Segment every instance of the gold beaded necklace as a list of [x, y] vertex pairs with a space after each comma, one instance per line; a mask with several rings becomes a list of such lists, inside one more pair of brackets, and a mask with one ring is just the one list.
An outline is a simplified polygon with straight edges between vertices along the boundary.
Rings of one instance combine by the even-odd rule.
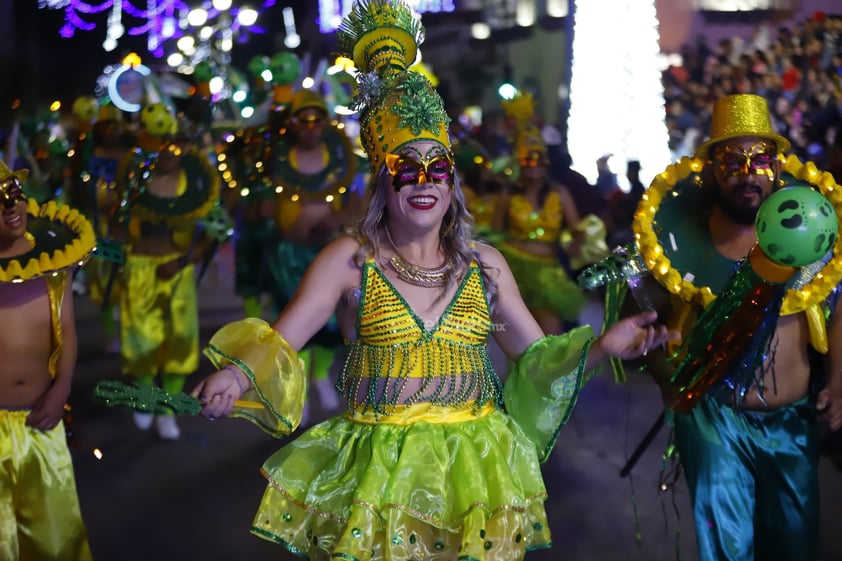
[[403, 257], [397, 248], [391, 236], [388, 226], [384, 226], [386, 238], [395, 254], [396, 255], [390, 258], [390, 263], [398, 275], [398, 278], [413, 285], [423, 287], [444, 287], [447, 283], [446, 275], [452, 267], [452, 260], [448, 257], [441, 266], [433, 268], [425, 268], [413, 264]]

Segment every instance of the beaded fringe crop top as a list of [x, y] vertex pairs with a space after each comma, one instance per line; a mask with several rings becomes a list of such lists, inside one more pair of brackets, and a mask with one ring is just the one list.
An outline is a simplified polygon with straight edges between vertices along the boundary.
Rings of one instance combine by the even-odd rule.
[[474, 262], [468, 269], [453, 298], [436, 325], [425, 325], [377, 266], [371, 258], [363, 266], [357, 333], [357, 338], [347, 343], [347, 358], [338, 386], [348, 402], [350, 413], [392, 414], [408, 406], [425, 403], [437, 406], [478, 409], [490, 403], [499, 404], [502, 394], [501, 382], [493, 369], [487, 350], [487, 339], [491, 329], [490, 313], [479, 267]]
[[549, 241], [557, 244], [561, 232], [563, 219], [563, 206], [560, 197], [556, 191], [551, 191], [547, 196], [541, 209], [536, 211], [530, 202], [522, 194], [513, 194], [510, 199], [510, 204], [508, 216], [509, 228], [509, 239], [529, 241]]

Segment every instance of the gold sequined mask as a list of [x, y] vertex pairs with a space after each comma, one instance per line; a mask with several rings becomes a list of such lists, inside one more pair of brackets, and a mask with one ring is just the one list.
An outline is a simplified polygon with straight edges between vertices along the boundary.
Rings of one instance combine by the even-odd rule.
[[747, 150], [739, 144], [725, 144], [717, 146], [712, 152], [712, 158], [711, 162], [725, 177], [731, 177], [739, 175], [763, 175], [774, 181], [775, 171], [773, 165], [777, 156], [777, 150], [775, 144], [762, 140], [751, 145]]
[[[424, 156], [417, 150], [411, 147], [404, 148], [404, 152], [399, 154], [385, 154], [385, 162], [388, 172], [393, 178], [393, 187], [397, 193], [403, 186], [427, 183], [447, 185], [452, 188], [454, 175], [454, 162], [451, 154], [438, 146], [434, 146]], [[413, 155], [406, 152], [413, 152]]]
[[11, 177], [0, 183], [0, 200], [2, 200], [3, 207], [7, 209], [13, 208], [18, 202], [27, 200], [24, 194], [19, 180], [15, 177]]

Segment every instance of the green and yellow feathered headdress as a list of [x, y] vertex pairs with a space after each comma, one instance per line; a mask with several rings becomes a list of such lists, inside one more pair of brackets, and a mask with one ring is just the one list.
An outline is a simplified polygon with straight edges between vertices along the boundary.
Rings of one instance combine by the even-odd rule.
[[427, 78], [407, 69], [414, 63], [424, 36], [424, 29], [418, 17], [404, 0], [357, 0], [339, 27], [338, 37], [341, 54], [353, 59], [360, 72], [357, 77], [359, 92], [351, 107], [361, 111], [361, 141], [368, 155], [372, 171], [378, 173], [387, 154], [394, 153], [402, 146], [412, 141], [427, 140], [438, 142], [449, 151], [451, 147], [448, 130], [450, 119], [446, 113], [443, 101]]

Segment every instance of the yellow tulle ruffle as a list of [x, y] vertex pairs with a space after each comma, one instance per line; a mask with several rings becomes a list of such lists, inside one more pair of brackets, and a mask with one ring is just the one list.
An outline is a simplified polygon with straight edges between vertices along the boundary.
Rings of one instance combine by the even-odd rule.
[[226, 324], [212, 336], [204, 353], [218, 369], [230, 363], [242, 369], [252, 381], [254, 387], [241, 397], [241, 401], [262, 404], [263, 408], [253, 407], [235, 407], [230, 417], [247, 419], [275, 438], [294, 432], [301, 422], [307, 391], [307, 383], [303, 363], [296, 352], [279, 333], [263, 320], [255, 318], [249, 318]]

